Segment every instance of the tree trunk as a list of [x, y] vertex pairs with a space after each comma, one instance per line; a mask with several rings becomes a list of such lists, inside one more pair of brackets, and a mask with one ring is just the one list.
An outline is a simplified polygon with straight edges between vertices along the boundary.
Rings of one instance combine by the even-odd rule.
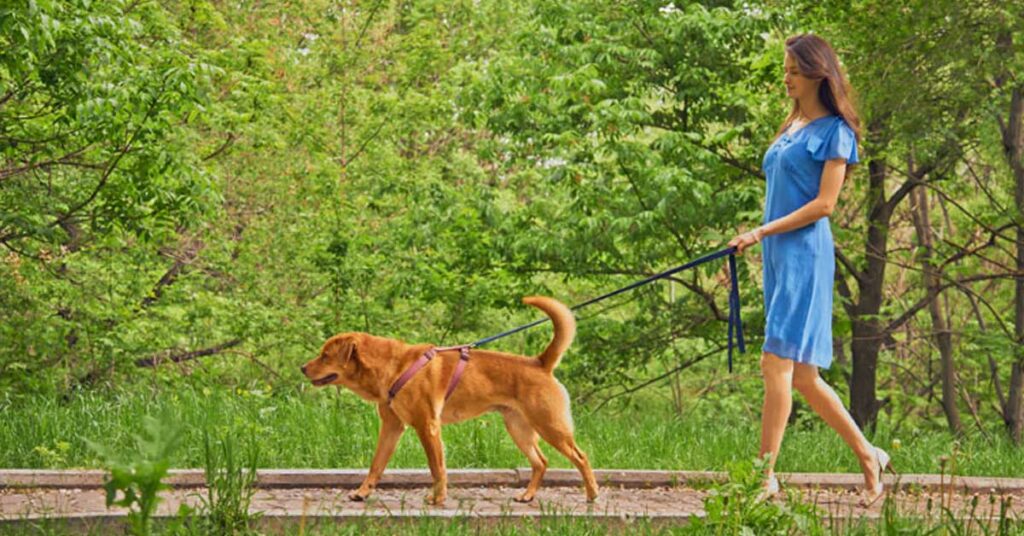
[[[888, 169], [883, 159], [874, 159], [869, 162], [868, 219], [869, 226], [866, 245], [866, 269], [858, 276], [859, 299], [853, 308], [851, 349], [853, 365], [850, 386], [851, 397], [850, 412], [856, 423], [863, 428], [874, 424], [881, 404], [876, 397], [876, 371], [879, 353], [883, 337], [883, 326], [878, 317], [883, 301], [883, 289], [886, 265], [887, 240], [892, 209], [886, 199], [885, 182]], [[868, 131], [877, 132], [881, 126], [872, 124]]]
[[[941, 310], [938, 297], [941, 282], [939, 273], [933, 262], [934, 253], [927, 191], [918, 187], [911, 195], [911, 213], [921, 250], [919, 257], [923, 270], [926, 291], [931, 298], [928, 306], [932, 321], [933, 335], [941, 357], [942, 404], [950, 431], [957, 435], [961, 435], [963, 431], [962, 423], [957, 405], [957, 383], [951, 337], [946, 320]], [[909, 167], [912, 173], [912, 162]]]
[[[1015, 200], [1018, 211], [1016, 218], [1018, 223], [1016, 237], [1016, 269], [1019, 275], [1024, 269], [1024, 83], [1012, 89], [1009, 120], [1003, 132], [1003, 138], [1005, 153], [1015, 180]], [[1004, 419], [1008, 426], [1011, 437], [1015, 443], [1020, 444], [1024, 430], [1024, 405], [1021, 400], [1024, 393], [1024, 277], [1018, 275], [1015, 279], [1015, 292], [1014, 299], [1015, 309], [1014, 354], [1007, 404], [1004, 410]]]

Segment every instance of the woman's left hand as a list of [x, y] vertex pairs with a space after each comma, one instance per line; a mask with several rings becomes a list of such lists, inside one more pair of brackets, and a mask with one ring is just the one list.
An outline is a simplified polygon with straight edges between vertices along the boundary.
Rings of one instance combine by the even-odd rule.
[[742, 253], [743, 250], [750, 246], [759, 243], [762, 237], [761, 234], [761, 228], [759, 227], [751, 231], [739, 235], [732, 239], [728, 244], [730, 246], [735, 246], [737, 249], [737, 253]]

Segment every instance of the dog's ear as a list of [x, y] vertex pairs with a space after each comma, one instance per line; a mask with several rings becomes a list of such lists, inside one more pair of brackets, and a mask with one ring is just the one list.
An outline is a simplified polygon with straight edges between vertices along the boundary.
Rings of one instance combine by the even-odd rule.
[[351, 339], [342, 339], [335, 342], [329, 350], [329, 353], [335, 354], [333, 356], [341, 368], [345, 367], [351, 359], [356, 359], [358, 362], [358, 350], [356, 342]]
[[342, 350], [343, 359], [342, 360], [342, 367], [347, 366], [350, 360], [354, 360], [358, 363], [359, 359], [358, 346], [354, 340], [349, 340], [345, 346]]
[[336, 336], [330, 340], [325, 344], [319, 360], [327, 364], [330, 364], [339, 368], [343, 368], [348, 365], [348, 361], [358, 356], [358, 350], [354, 341], [348, 337], [340, 337]]

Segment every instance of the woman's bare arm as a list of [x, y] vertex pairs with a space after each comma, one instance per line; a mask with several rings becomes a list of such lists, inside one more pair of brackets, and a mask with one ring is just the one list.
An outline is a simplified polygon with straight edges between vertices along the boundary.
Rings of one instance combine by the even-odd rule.
[[843, 157], [826, 161], [822, 173], [818, 196], [790, 214], [767, 223], [753, 230], [742, 234], [732, 239], [728, 244], [736, 247], [738, 252], [742, 252], [746, 247], [760, 242], [763, 236], [782, 233], [802, 227], [831, 214], [837, 202], [840, 190], [845, 177], [846, 161]]

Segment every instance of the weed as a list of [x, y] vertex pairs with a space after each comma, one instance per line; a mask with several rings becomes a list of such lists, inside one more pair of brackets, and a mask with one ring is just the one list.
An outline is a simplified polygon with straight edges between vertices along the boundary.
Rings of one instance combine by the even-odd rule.
[[[180, 443], [180, 429], [168, 418], [158, 419], [148, 415], [143, 418], [143, 432], [135, 436], [136, 452], [127, 458], [117, 454], [108, 446], [86, 439], [87, 444], [105, 463], [111, 475], [104, 485], [106, 492], [106, 506], [118, 505], [129, 508], [128, 520], [130, 530], [138, 536], [150, 535], [150, 521], [160, 499], [159, 492], [167, 487], [162, 481], [170, 469], [171, 456]], [[117, 499], [119, 491], [122, 497]]]

